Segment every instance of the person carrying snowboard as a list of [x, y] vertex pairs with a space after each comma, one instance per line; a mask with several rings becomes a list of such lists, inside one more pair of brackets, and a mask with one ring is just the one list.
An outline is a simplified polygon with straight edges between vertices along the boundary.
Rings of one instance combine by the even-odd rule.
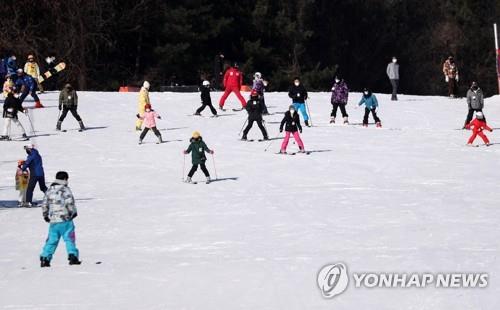
[[59, 98], [59, 111], [63, 110], [62, 112], [56, 126], [56, 130], [60, 131], [62, 123], [66, 117], [69, 111], [73, 116], [78, 122], [80, 127], [80, 131], [86, 130], [82, 120], [77, 111], [78, 105], [78, 98], [76, 90], [70, 84], [66, 84], [60, 93]]
[[[467, 97], [468, 113], [464, 124], [463, 129], [466, 129], [466, 127], [471, 121], [475, 112], [481, 112], [484, 107], [484, 96], [482, 91], [479, 87], [477, 82], [473, 81], [471, 86], [467, 93]], [[483, 113], [483, 120], [485, 121], [484, 114]]]
[[299, 147], [299, 153], [305, 153], [304, 145], [300, 137], [299, 132], [302, 133], [302, 127], [300, 123], [300, 119], [298, 114], [294, 105], [290, 105], [289, 110], [285, 113], [284, 117], [281, 122], [280, 127], [280, 133], [283, 132], [284, 127], [286, 133], [283, 141], [281, 146], [280, 153], [282, 154], [286, 154], [286, 151], [290, 137], [292, 134]]
[[19, 160], [17, 164], [17, 167], [15, 177], [16, 190], [19, 190], [18, 207], [24, 207], [26, 204], [26, 196], [29, 179], [29, 171], [24, 171], [23, 172], [22, 167], [25, 161], [23, 160]]
[[295, 77], [292, 85], [289, 89], [288, 95], [291, 99], [296, 111], [300, 111], [303, 117], [306, 126], [310, 127], [309, 121], [309, 117], [307, 113], [305, 103], [308, 98], [308, 94], [306, 89], [301, 83], [299, 77]]
[[146, 104], [145, 106], [145, 110], [142, 116], [138, 114], [136, 115], [139, 120], [144, 121], [144, 127], [145, 127], [140, 136], [139, 140], [139, 144], [142, 144], [144, 138], [150, 129], [151, 130], [152, 130], [156, 136], [157, 136], [158, 140], [157, 144], [161, 144], [163, 142], [161, 134], [158, 130], [156, 126], [156, 118], [161, 119], [161, 116], [156, 113], [152, 108], [150, 104]]
[[22, 106], [22, 104], [20, 100], [14, 96], [14, 92], [10, 91], [7, 96], [4, 103], [3, 108], [4, 127], [3, 136], [0, 137], [0, 140], [10, 140], [9, 134], [12, 122], [14, 123], [22, 133], [22, 137], [24, 140], [28, 140], [25, 129], [20, 122], [18, 118], [18, 114], [19, 112], [23, 113], [25, 110]]
[[349, 91], [347, 84], [338, 76], [335, 77], [335, 82], [331, 89], [332, 90], [331, 101], [332, 107], [331, 118], [330, 123], [335, 123], [337, 111], [339, 107], [343, 118], [343, 123], [348, 125], [348, 115], [346, 111], [346, 106], [348, 101], [348, 97]]
[[206, 177], [206, 184], [210, 183], [211, 179], [210, 180], [210, 175], [206, 167], [205, 163], [207, 159], [205, 153], [206, 152], [211, 153], [209, 154], [214, 154], [214, 151], [209, 149], [203, 140], [200, 133], [197, 131], [193, 132], [189, 147], [185, 150], [183, 152], [185, 155], [191, 153], [192, 153], [192, 167], [188, 174], [186, 181], [188, 183], [192, 183], [192, 177], [200, 165], [201, 169]]
[[376, 110], [378, 106], [378, 101], [375, 95], [367, 88], [366, 87], [363, 91], [363, 95], [358, 105], [358, 106], [365, 105], [365, 111], [363, 121], [363, 125], [364, 127], [368, 127], [368, 118], [370, 113], [371, 113], [373, 117], [376, 124], [376, 127], [382, 127], [381, 122], [377, 115]]
[[16, 89], [19, 90], [21, 94], [19, 98], [22, 103], [29, 93], [30, 95], [35, 101], [35, 108], [42, 108], [44, 107], [41, 103], [39, 98], [36, 92], [37, 90], [37, 81], [31, 76], [26, 74], [22, 69], [17, 69], [17, 80], [15, 81]]
[[29, 75], [33, 77], [37, 83], [38, 89], [39, 89], [42, 94], [43, 92], [43, 88], [40, 82], [39, 83], [40, 73], [40, 69], [38, 64], [35, 60], [34, 55], [29, 54], [27, 58], [27, 61], [24, 66], [24, 72]]
[[249, 100], [246, 105], [246, 109], [248, 113], [248, 124], [243, 132], [242, 140], [247, 140], [247, 135], [252, 127], [254, 122], [256, 122], [261, 131], [263, 136], [263, 140], [269, 140], [267, 132], [263, 124], [263, 120], [262, 116], [265, 109], [262, 101], [259, 97], [258, 93], [255, 89], [251, 91], [251, 96]]
[[215, 108], [213, 107], [210, 94], [210, 83], [208, 80], [204, 80], [201, 87], [200, 88], [200, 94], [201, 98], [202, 106], [197, 109], [194, 115], [196, 115], [201, 116], [201, 112], [208, 106], [210, 110], [214, 116], [217, 116], [217, 112]]
[[243, 109], [246, 107], [246, 102], [240, 92], [241, 87], [243, 82], [243, 75], [239, 68], [236, 62], [234, 65], [226, 70], [223, 81], [224, 93], [219, 102], [219, 108], [224, 111], [224, 105], [227, 98], [231, 93], [235, 94], [241, 103]]
[[23, 147], [28, 155], [26, 160], [22, 167], [22, 171], [26, 171], [29, 169], [30, 176], [26, 196], [26, 206], [31, 207], [32, 205], [33, 193], [37, 183], [39, 184], [40, 189], [44, 194], [47, 190], [45, 180], [42, 157], [40, 156], [39, 151], [35, 149], [33, 145], [27, 145]]
[[79, 251], [76, 247], [75, 226], [72, 220], [78, 215], [73, 194], [68, 186], [69, 174], [63, 170], [56, 173], [56, 180], [50, 186], [45, 195], [41, 205], [44, 220], [50, 224], [47, 238], [40, 257], [41, 267], [50, 267], [50, 263], [58, 245], [61, 236], [65, 243], [68, 256], [69, 265], [80, 265], [79, 256]]
[[490, 146], [490, 142], [487, 137], [482, 131], [487, 130], [491, 132], [494, 130], [488, 126], [484, 118], [484, 116], [482, 112], [479, 111], [475, 113], [476, 117], [475, 119], [466, 125], [467, 130], [472, 128], [473, 132], [467, 143], [467, 145], [471, 146], [477, 136], [481, 137], [486, 146]]
[[[150, 83], [148, 81], [144, 81], [139, 93], [138, 106], [138, 113], [141, 118], [145, 111], [145, 105], [147, 104], [151, 104], [149, 96]], [[142, 129], [143, 120], [139, 117], [136, 122], [136, 131], [141, 131]]]
[[259, 72], [255, 72], [254, 77], [252, 89], [252, 92], [254, 89], [257, 93], [260, 101], [261, 101], [263, 109], [263, 115], [269, 115], [269, 113], [266, 105], [265, 102], [264, 94], [267, 84], [269, 83], [262, 78], [262, 74]]

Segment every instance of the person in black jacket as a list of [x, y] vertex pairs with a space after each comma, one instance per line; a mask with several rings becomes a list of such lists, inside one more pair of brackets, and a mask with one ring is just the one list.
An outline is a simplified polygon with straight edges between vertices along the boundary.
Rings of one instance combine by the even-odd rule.
[[217, 116], [217, 112], [215, 108], [213, 107], [210, 94], [210, 82], [206, 80], [204, 80], [201, 87], [200, 87], [202, 106], [197, 109], [194, 115], [201, 115], [201, 112], [208, 106], [214, 116]]
[[305, 88], [301, 83], [299, 77], [295, 77], [293, 85], [289, 89], [288, 95], [292, 100], [292, 102], [296, 111], [300, 111], [304, 119], [305, 125], [309, 127], [309, 117], [307, 113], [305, 103], [308, 98], [308, 94]]
[[10, 140], [9, 133], [12, 122], [20, 129], [22, 133], [22, 137], [26, 140], [28, 139], [25, 130], [21, 124], [18, 119], [18, 112], [23, 112], [25, 111], [20, 100], [14, 96], [13, 92], [10, 90], [4, 103], [3, 110], [3, 117], [5, 120], [4, 127], [3, 136], [0, 137], [0, 140]]
[[266, 130], [263, 125], [263, 121], [262, 114], [264, 113], [265, 109], [262, 101], [260, 100], [258, 92], [255, 89], [251, 91], [251, 96], [245, 108], [248, 113], [248, 126], [244, 129], [243, 133], [242, 140], [247, 140], [247, 135], [252, 127], [254, 122], [256, 122], [261, 131], [263, 135], [263, 140], [268, 140], [268, 135]]
[[285, 137], [281, 146], [280, 154], [286, 154], [286, 150], [291, 134], [293, 136], [299, 147], [299, 152], [304, 154], [304, 145], [300, 137], [299, 132], [302, 133], [302, 127], [300, 123], [300, 119], [294, 105], [291, 105], [285, 115], [280, 125], [280, 132], [283, 132], [283, 126], [286, 132]]

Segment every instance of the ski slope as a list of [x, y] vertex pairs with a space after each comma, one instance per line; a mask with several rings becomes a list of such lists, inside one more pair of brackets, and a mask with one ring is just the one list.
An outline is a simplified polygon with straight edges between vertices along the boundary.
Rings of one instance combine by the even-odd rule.
[[[225, 105], [229, 108], [220, 118], [190, 116], [199, 105], [199, 94], [151, 93], [152, 106], [164, 119], [157, 122], [166, 143], [158, 145], [151, 131], [146, 137], [144, 145], [138, 145], [138, 135], [134, 129], [138, 93], [79, 92], [79, 113], [90, 130], [80, 133], [76, 122], [69, 114], [63, 125], [64, 133], [54, 131], [57, 115], [57, 93], [42, 94], [42, 102], [48, 108], [31, 111], [37, 137], [33, 139], [43, 157], [47, 183], [62, 169], [70, 173], [69, 184], [77, 200], [79, 216], [75, 221], [78, 247], [83, 265], [68, 267], [64, 245], [60, 243], [50, 268], [40, 269], [38, 257], [46, 237], [48, 226], [43, 220], [40, 208], [24, 209], [13, 208], [17, 195], [14, 186], [16, 160], [25, 158], [22, 142], [1, 142], [0, 157], [0, 309], [289, 309], [500, 309], [499, 261], [500, 207], [500, 144], [477, 148], [464, 146], [471, 132], [461, 130], [467, 111], [465, 100], [452, 100], [442, 97], [400, 96], [400, 101], [391, 103], [389, 95], [378, 95], [383, 129], [328, 124], [330, 111], [329, 93], [312, 93], [309, 103], [314, 127], [304, 129], [302, 138], [311, 155], [277, 156], [281, 140], [275, 140], [266, 153], [267, 142], [240, 142], [238, 135], [247, 113], [230, 111], [239, 105], [232, 94]], [[324, 299], [316, 283], [316, 276], [322, 265], [343, 261], [350, 271], [397, 272], [488, 272], [491, 279], [486, 289], [411, 289], [355, 288], [352, 282], [346, 292], [332, 299]], [[219, 182], [193, 185], [182, 182], [183, 153], [193, 130], [199, 130], [208, 146], [215, 150], [215, 163]], [[486, 99], [485, 115], [492, 128], [500, 127], [500, 96]], [[271, 113], [286, 111], [290, 102], [285, 93], [267, 93], [266, 102]], [[348, 109], [351, 123], [361, 123], [363, 108], [354, 109], [361, 94], [351, 94]], [[281, 113], [265, 117], [270, 137], [277, 137]], [[499, 130], [487, 134], [493, 143], [500, 143]], [[214, 163], [210, 155], [206, 166], [215, 178]], [[262, 137], [255, 124], [248, 139]], [[203, 173], [199, 169], [193, 180], [204, 181]], [[212, 93], [212, 102], [217, 103], [221, 93]], [[292, 139], [288, 151], [298, 150]], [[37, 189], [34, 198], [39, 201], [43, 194]], [[184, 175], [191, 166], [187, 156]], [[27, 119], [21, 115], [21, 122], [27, 127]]]

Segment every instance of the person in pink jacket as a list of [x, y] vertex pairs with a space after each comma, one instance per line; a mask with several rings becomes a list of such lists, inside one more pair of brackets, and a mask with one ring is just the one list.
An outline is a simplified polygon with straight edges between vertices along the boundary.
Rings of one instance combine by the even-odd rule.
[[156, 126], [156, 118], [161, 119], [161, 116], [159, 115], [152, 109], [151, 104], [146, 104], [145, 107], [145, 111], [143, 115], [141, 117], [138, 113], [136, 116], [144, 122], [144, 129], [141, 134], [139, 140], [139, 144], [142, 144], [142, 142], [149, 130], [152, 130], [158, 138], [158, 140], [157, 144], [163, 143], [161, 135]]

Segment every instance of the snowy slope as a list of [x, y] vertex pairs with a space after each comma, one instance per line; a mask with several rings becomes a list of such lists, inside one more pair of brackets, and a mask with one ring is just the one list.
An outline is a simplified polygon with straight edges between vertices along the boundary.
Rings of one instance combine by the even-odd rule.
[[[48, 230], [39, 208], [21, 209], [9, 207], [16, 198], [13, 177], [17, 160], [25, 157], [21, 142], [1, 143], [0, 157], [0, 309], [498, 309], [500, 304], [499, 209], [500, 144], [476, 148], [464, 146], [470, 132], [460, 130], [466, 115], [466, 100], [451, 100], [441, 97], [401, 96], [399, 103], [390, 102], [388, 95], [378, 95], [383, 129], [328, 125], [330, 109], [328, 93], [311, 93], [310, 106], [315, 127], [305, 128], [302, 137], [310, 155], [283, 156], [275, 154], [281, 141], [277, 141], [264, 153], [267, 143], [238, 142], [238, 133], [245, 119], [245, 113], [228, 110], [222, 118], [202, 118], [189, 116], [199, 104], [199, 94], [151, 93], [152, 105], [165, 118], [158, 124], [166, 144], [157, 145], [151, 132], [146, 138], [148, 144], [137, 146], [138, 135], [134, 130], [137, 94], [81, 92], [79, 110], [87, 126], [94, 129], [79, 134], [76, 123], [70, 115], [62, 125], [70, 131], [62, 134], [54, 131], [57, 114], [57, 93], [44, 94], [42, 101], [49, 108], [32, 111], [33, 120], [39, 136], [34, 140], [42, 154], [48, 182], [58, 170], [69, 170], [71, 187], [77, 199], [77, 242], [83, 262], [82, 266], [68, 266], [64, 247], [61, 243], [49, 270], [39, 268], [38, 257]], [[323, 299], [316, 283], [317, 272], [324, 264], [344, 261], [352, 271], [441, 272], [489, 272], [489, 287], [485, 289], [355, 289], [352, 283], [345, 293], [330, 300]], [[182, 183], [183, 151], [193, 130], [200, 130], [209, 147], [215, 149], [215, 162], [220, 182], [192, 185]], [[500, 98], [487, 99], [485, 113], [491, 127], [500, 127]], [[290, 103], [285, 93], [268, 93], [267, 102], [271, 112], [285, 111]], [[353, 109], [361, 95], [351, 94], [348, 110], [352, 124], [361, 122], [363, 109]], [[281, 113], [266, 118], [271, 137], [277, 137]], [[260, 132], [255, 125], [248, 138], [260, 138]], [[500, 142], [499, 132], [487, 133], [493, 142]], [[238, 108], [236, 99], [231, 95], [227, 107]], [[214, 177], [213, 161], [209, 156], [208, 168]], [[217, 103], [221, 93], [212, 93], [212, 100]], [[198, 171], [194, 179], [202, 180], [202, 172]], [[34, 199], [42, 199], [38, 189]], [[298, 148], [291, 141], [289, 150]], [[186, 172], [191, 161], [187, 156]]]

